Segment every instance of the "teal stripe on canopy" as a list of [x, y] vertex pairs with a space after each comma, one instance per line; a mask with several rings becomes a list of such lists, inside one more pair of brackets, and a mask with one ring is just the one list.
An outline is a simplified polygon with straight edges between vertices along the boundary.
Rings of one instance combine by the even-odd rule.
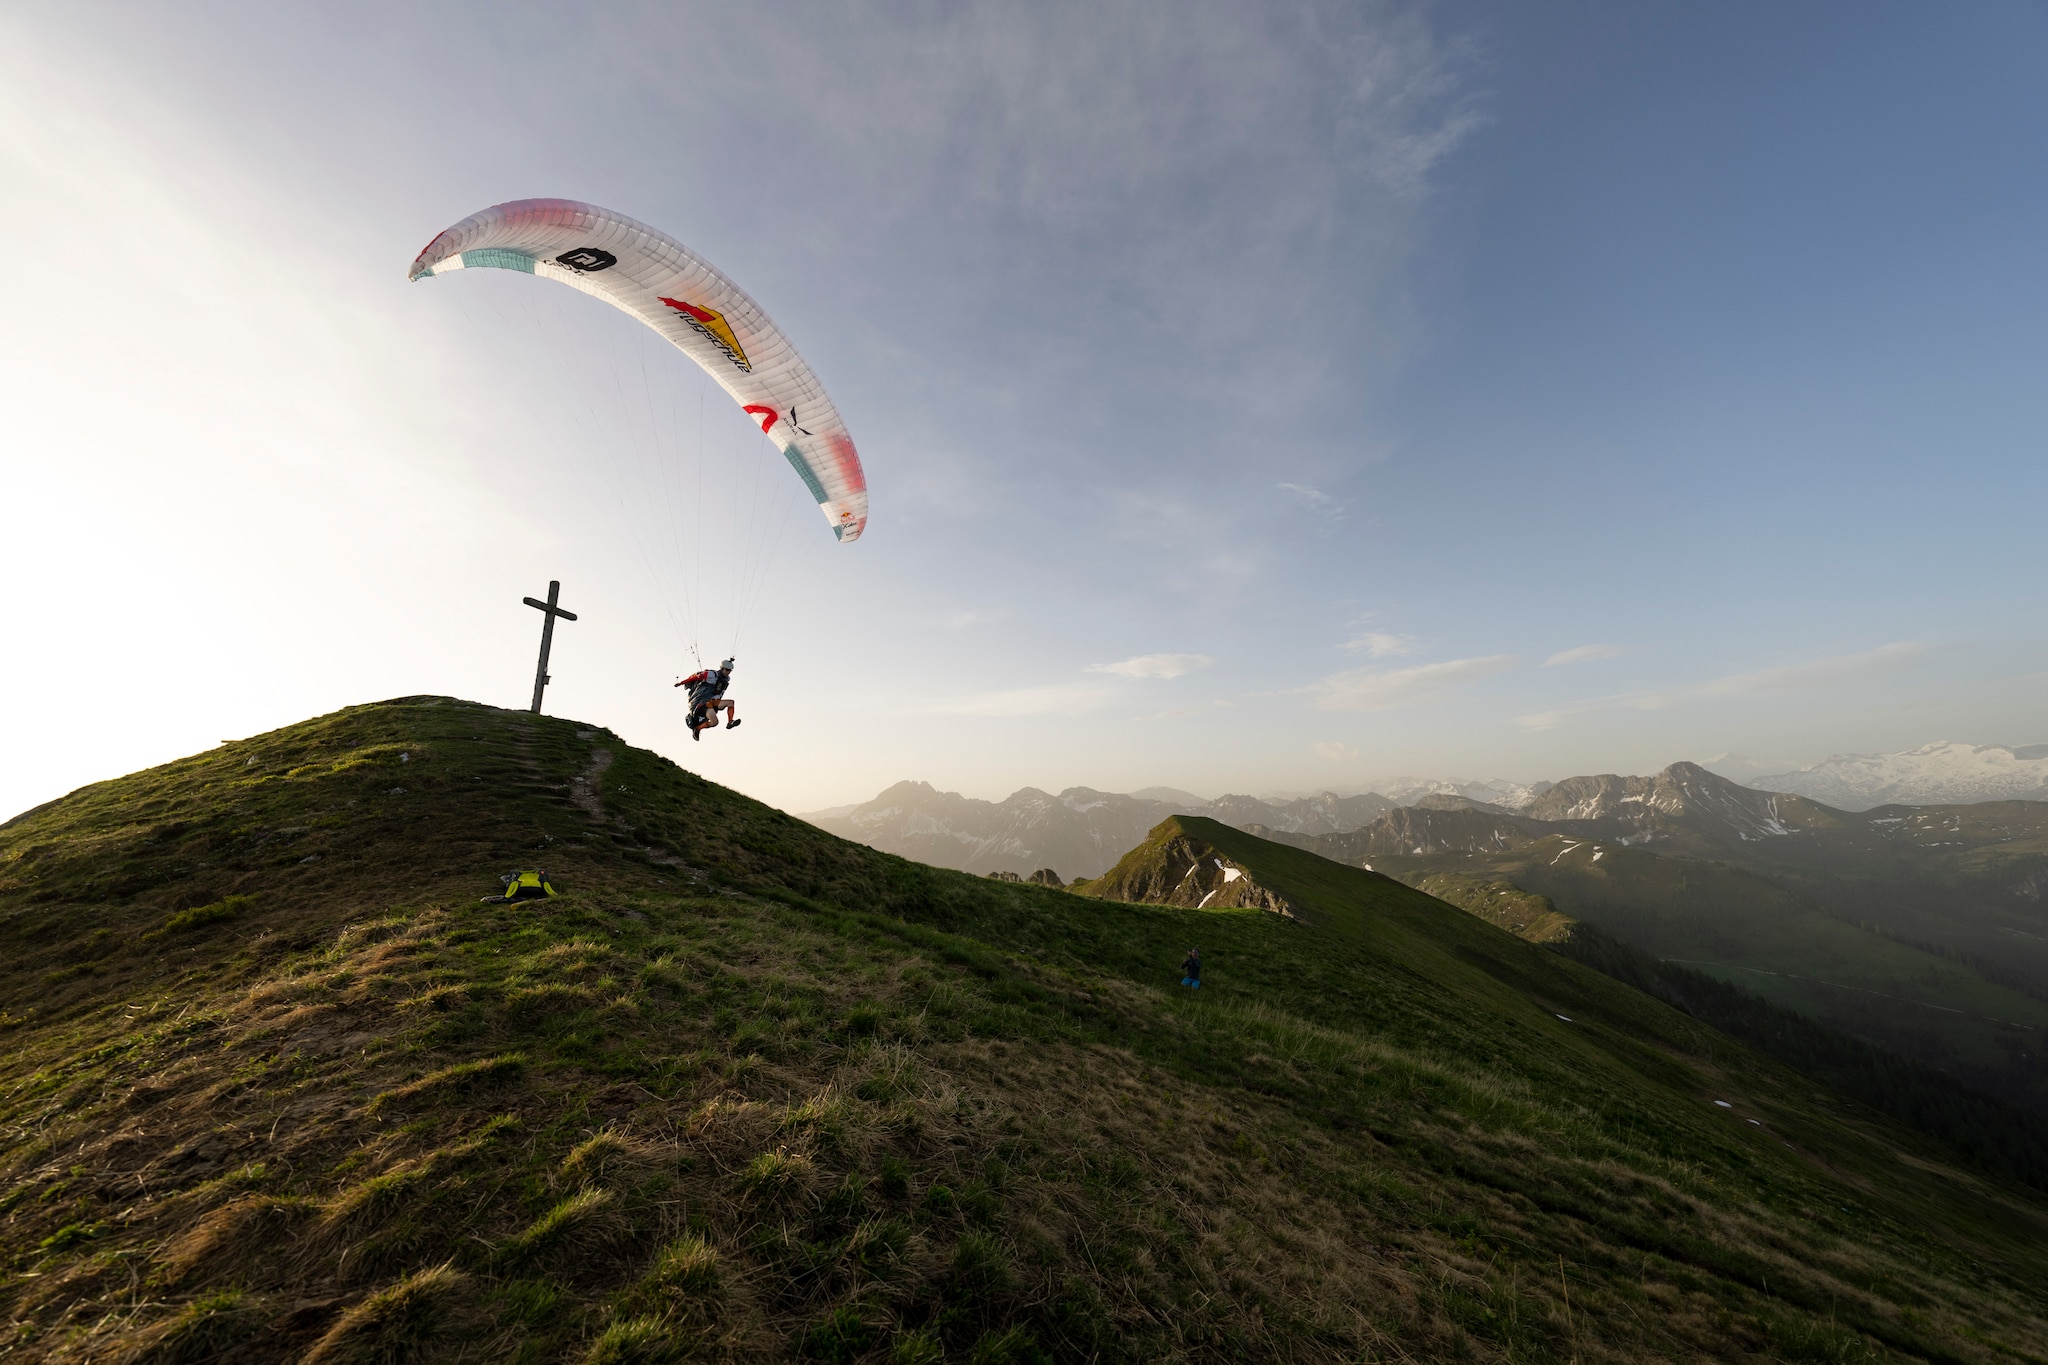
[[479, 248], [462, 253], [461, 257], [464, 268], [500, 268], [535, 274], [536, 259], [527, 253], [505, 248]]
[[817, 502], [821, 504], [827, 501], [828, 495], [813, 470], [801, 457], [794, 446], [783, 448], [783, 452], [792, 466], [801, 477]]

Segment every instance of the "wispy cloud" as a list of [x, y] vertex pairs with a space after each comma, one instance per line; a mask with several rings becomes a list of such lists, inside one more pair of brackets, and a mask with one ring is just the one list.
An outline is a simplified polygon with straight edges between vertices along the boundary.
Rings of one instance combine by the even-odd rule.
[[1918, 664], [1930, 649], [1920, 642], [1895, 642], [1868, 651], [1813, 660], [1724, 677], [1705, 684], [1698, 690], [1707, 696], [1809, 688], [1872, 680], [1893, 676]]
[[1210, 656], [1188, 653], [1156, 653], [1135, 657], [1112, 663], [1089, 665], [1087, 671], [1134, 679], [1172, 679], [1212, 665], [1214, 661]]
[[1348, 505], [1336, 497], [1314, 487], [1290, 482], [1281, 482], [1275, 486], [1293, 495], [1311, 515], [1323, 523], [1326, 530], [1344, 520], [1348, 512]]
[[[1105, 683], [1052, 683], [1030, 688], [995, 690], [948, 698], [923, 699], [912, 704], [910, 709], [920, 714], [1005, 717], [1092, 713], [1133, 695], [1129, 689]], [[1206, 655], [1189, 653], [1155, 653], [1087, 667], [1084, 671], [1127, 680], [1173, 679], [1212, 665], [1215, 660]]]
[[1526, 731], [1550, 730], [1576, 716], [1614, 709], [1663, 710], [1702, 698], [1835, 687], [1881, 680], [1915, 667], [1931, 650], [1921, 642], [1903, 641], [1852, 654], [1831, 656], [1720, 677], [1686, 688], [1612, 695], [1520, 717], [1518, 723]]
[[1346, 762], [1356, 760], [1359, 756], [1359, 750], [1353, 746], [1337, 741], [1326, 740], [1313, 743], [1310, 748], [1318, 757], [1335, 762]]
[[1109, 533], [1115, 540], [1156, 552], [1173, 565], [1176, 578], [1185, 581], [1191, 574], [1202, 587], [1225, 588], [1241, 585], [1255, 575], [1268, 551], [1244, 537], [1237, 526], [1238, 509], [1214, 500], [1190, 498], [1173, 489], [1148, 487], [1115, 489], [1108, 494], [1116, 510], [1108, 521]]
[[1618, 657], [1627, 652], [1623, 647], [1607, 644], [1589, 644], [1553, 653], [1540, 667], [1557, 667]]
[[1450, 688], [1510, 669], [1516, 661], [1507, 654], [1447, 661], [1401, 669], [1360, 669], [1334, 675], [1314, 685], [1313, 690], [1322, 693], [1316, 705], [1323, 710], [1378, 711], [1417, 705], [1435, 699]]
[[1414, 636], [1383, 632], [1367, 632], [1341, 644], [1340, 648], [1350, 652], [1364, 651], [1374, 658], [1403, 656], [1414, 653], [1420, 646], [1420, 641]]

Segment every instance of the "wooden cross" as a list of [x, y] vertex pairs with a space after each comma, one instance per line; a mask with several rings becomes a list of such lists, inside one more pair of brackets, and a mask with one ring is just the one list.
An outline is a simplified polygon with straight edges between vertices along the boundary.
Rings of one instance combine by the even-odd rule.
[[550, 581], [547, 602], [543, 602], [531, 597], [522, 598], [526, 605], [543, 611], [545, 617], [536, 678], [530, 710], [535, 714], [540, 713], [544, 688], [550, 680], [548, 669], [553, 627], [557, 616], [572, 621], [578, 619], [576, 614], [558, 607], [559, 581]]

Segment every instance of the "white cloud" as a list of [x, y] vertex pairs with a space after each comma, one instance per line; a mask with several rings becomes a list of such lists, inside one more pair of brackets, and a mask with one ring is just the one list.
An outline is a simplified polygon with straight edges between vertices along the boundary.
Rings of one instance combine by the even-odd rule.
[[1319, 757], [1333, 762], [1347, 762], [1356, 760], [1359, 756], [1359, 749], [1338, 741], [1317, 741], [1310, 746], [1312, 751]]
[[1172, 679], [1212, 665], [1214, 660], [1209, 656], [1199, 654], [1157, 653], [1134, 657], [1113, 663], [1089, 665], [1088, 671], [1135, 679]]
[[1316, 684], [1313, 690], [1323, 693], [1317, 704], [1322, 710], [1379, 711], [1421, 704], [1460, 684], [1502, 672], [1514, 666], [1512, 655], [1493, 655], [1389, 670], [1363, 669], [1337, 674]]
[[1417, 651], [1421, 642], [1414, 636], [1382, 632], [1367, 632], [1342, 644], [1339, 648], [1354, 652], [1362, 650], [1375, 658], [1407, 655]]
[[1588, 644], [1555, 653], [1545, 660], [1541, 667], [1555, 667], [1619, 657], [1627, 651], [1621, 647], [1608, 644]]

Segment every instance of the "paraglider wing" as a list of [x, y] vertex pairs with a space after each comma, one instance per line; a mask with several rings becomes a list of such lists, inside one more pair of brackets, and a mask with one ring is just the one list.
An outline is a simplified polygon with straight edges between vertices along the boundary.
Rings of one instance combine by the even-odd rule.
[[729, 278], [672, 238], [651, 227], [593, 205], [558, 198], [504, 203], [473, 215], [438, 235], [412, 264], [409, 278], [416, 280], [465, 268], [511, 269], [560, 281], [604, 300], [638, 318], [696, 361], [744, 410], [783, 453], [814, 496], [838, 539], [849, 543], [861, 535], [869, 514], [865, 475], [852, 440], [824, 388], [791, 343], [754, 301]]

